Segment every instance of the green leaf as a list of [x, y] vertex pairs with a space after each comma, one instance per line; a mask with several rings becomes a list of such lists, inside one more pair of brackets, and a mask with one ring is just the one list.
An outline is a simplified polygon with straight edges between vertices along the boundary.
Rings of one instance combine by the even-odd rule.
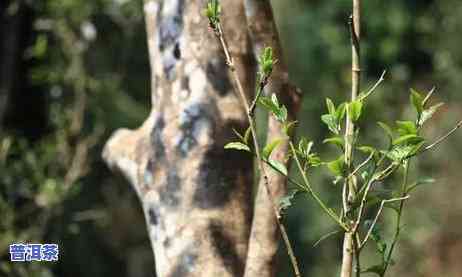
[[352, 121], [356, 121], [360, 118], [362, 111], [363, 103], [359, 99], [348, 104], [347, 109], [347, 111]]
[[265, 146], [262, 152], [262, 158], [266, 160], [271, 156], [271, 154], [276, 147], [285, 140], [283, 139], [279, 139], [281, 138], [273, 140], [271, 143], [270, 143]]
[[277, 170], [277, 171], [285, 176], [289, 175], [288, 174], [288, 171], [285, 165], [280, 162], [276, 160], [268, 159], [268, 163]]
[[393, 145], [408, 144], [415, 145], [423, 141], [424, 139], [421, 137], [415, 134], [407, 134], [409, 135], [405, 135], [398, 138], [393, 141]]
[[271, 97], [271, 99], [273, 103], [274, 106], [279, 107], [279, 102], [277, 98], [277, 96], [274, 92]]
[[321, 116], [321, 118], [322, 122], [326, 124], [330, 131], [338, 135], [340, 131], [335, 116], [334, 116], [330, 114], [325, 114]]
[[334, 104], [330, 98], [326, 98], [326, 104], [329, 114], [335, 116], [336, 112], [336, 109]]
[[271, 47], [266, 47], [263, 51], [258, 60], [260, 68], [260, 72], [263, 76], [264, 77], [268, 77], [271, 73], [273, 69], [274, 62], [273, 57], [273, 51]]
[[402, 136], [410, 134], [417, 134], [417, 127], [415, 123], [411, 121], [397, 121], [396, 123], [398, 128], [397, 130], [400, 135]]
[[250, 125], [245, 132], [243, 140], [245, 144], [248, 144], [250, 136], [251, 136], [251, 130]]
[[333, 161], [327, 163], [327, 166], [330, 171], [336, 176], [343, 176], [344, 174], [344, 165], [345, 165], [344, 161], [344, 157], [342, 154], [339, 158]]
[[287, 121], [288, 112], [285, 106], [284, 105], [280, 105], [278, 100], [276, 94], [272, 94], [271, 98], [262, 96], [259, 97], [259, 103], [266, 109], [272, 113], [279, 122], [284, 123]]
[[380, 151], [384, 154], [390, 159], [394, 161], [401, 162], [402, 160], [407, 158], [416, 154], [425, 143], [424, 141], [421, 142], [415, 145], [397, 145], [393, 147], [390, 151]]
[[307, 138], [303, 137], [299, 140], [298, 149], [300, 153], [303, 157], [307, 157], [310, 154], [312, 146], [313, 146], [313, 142], [309, 141]]
[[269, 97], [264, 96], [260, 96], [258, 100], [261, 105], [267, 110], [273, 113], [274, 114], [278, 112], [279, 108], [279, 106], [274, 104], [273, 100]]
[[251, 152], [250, 148], [247, 145], [240, 142], [232, 142], [227, 144], [223, 147], [226, 149], [231, 149], [244, 151]]
[[278, 111], [277, 114], [275, 114], [276, 119], [280, 122], [283, 123], [287, 121], [288, 112], [285, 106], [281, 106]]
[[421, 114], [423, 110], [423, 101], [424, 99], [420, 93], [415, 90], [411, 88], [410, 91], [411, 91], [410, 100], [417, 112], [419, 117], [420, 117]]
[[218, 0], [209, 0], [207, 7], [205, 10], [205, 14], [213, 28], [215, 28], [217, 23], [219, 22], [219, 17], [221, 12], [221, 8], [219, 3]]
[[320, 158], [317, 154], [311, 153], [313, 154], [308, 155], [308, 162], [310, 166], [316, 167], [321, 165], [322, 163], [321, 159]]
[[428, 120], [432, 118], [433, 114], [442, 106], [445, 104], [443, 103], [439, 103], [431, 107], [430, 108], [423, 111], [419, 119], [418, 125], [421, 126]]
[[382, 122], [377, 122], [380, 127], [384, 130], [390, 141], [390, 143], [392, 142], [393, 138], [393, 132], [391, 128], [386, 124]]
[[375, 147], [367, 146], [361, 146], [357, 147], [358, 150], [364, 153], [369, 154], [377, 152], [377, 149], [373, 148]]
[[338, 122], [339, 122], [344, 118], [346, 111], [346, 103], [341, 103], [343, 104], [340, 104], [337, 108], [335, 115]]
[[342, 149], [344, 149], [344, 141], [343, 137], [337, 136], [329, 138], [323, 140], [324, 145], [325, 143], [329, 143], [337, 146], [341, 148]]
[[368, 155], [374, 154], [374, 159], [377, 160], [379, 159], [379, 151], [375, 148], [371, 146], [360, 146], [356, 148], [363, 153], [370, 154]]

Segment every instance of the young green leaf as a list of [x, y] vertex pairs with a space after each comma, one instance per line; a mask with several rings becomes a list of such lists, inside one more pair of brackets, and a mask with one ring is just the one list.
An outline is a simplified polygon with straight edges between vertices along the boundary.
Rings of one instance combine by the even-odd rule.
[[271, 154], [278, 145], [284, 141], [284, 139], [279, 139], [281, 138], [273, 140], [271, 143], [270, 143], [265, 146], [262, 152], [262, 157], [265, 161], [266, 160], [271, 156]]
[[407, 144], [405, 145], [396, 145], [389, 151], [382, 151], [380, 152], [384, 154], [390, 159], [397, 162], [400, 162], [405, 159], [416, 154], [421, 148], [425, 143], [423, 140], [422, 142], [412, 145]]
[[386, 124], [382, 122], [377, 122], [380, 127], [384, 130], [390, 142], [390, 144], [392, 144], [393, 138], [393, 132], [391, 128]]
[[335, 116], [336, 112], [336, 109], [334, 104], [330, 98], [326, 98], [326, 104], [328, 111], [329, 114]]
[[406, 135], [399, 137], [393, 141], [393, 145], [409, 144], [414, 145], [415, 145], [423, 141], [424, 139], [421, 137], [415, 134], [410, 134]]
[[325, 114], [321, 116], [321, 119], [324, 124], [325, 123], [330, 131], [337, 135], [340, 133], [339, 127], [336, 120], [335, 116], [334, 116], [330, 114]]
[[340, 104], [337, 108], [336, 113], [335, 111], [335, 116], [338, 122], [339, 122], [344, 118], [346, 111], [346, 103], [344, 103]]
[[280, 122], [283, 123], [287, 121], [288, 113], [288, 112], [286, 107], [282, 105], [279, 109], [277, 114], [275, 114], [276, 119]]
[[344, 157], [342, 154], [339, 158], [333, 161], [327, 163], [327, 166], [330, 171], [336, 176], [343, 176], [344, 174], [344, 165], [345, 165], [344, 161]]
[[398, 121], [396, 122], [398, 129], [397, 128], [398, 133], [402, 136], [412, 134], [417, 134], [417, 127], [415, 123], [411, 121]]
[[250, 125], [245, 132], [244, 136], [243, 141], [245, 144], [248, 144], [250, 136], [251, 136], [251, 130]]
[[240, 142], [232, 142], [227, 144], [223, 147], [226, 149], [231, 149], [244, 151], [251, 152], [250, 148], [247, 145]]
[[376, 160], [378, 160], [379, 156], [379, 151], [375, 148], [371, 146], [360, 146], [356, 148], [358, 149], [358, 150], [366, 154], [372, 155], [371, 154], [375, 155], [372, 157]]
[[276, 160], [268, 159], [268, 163], [277, 171], [285, 176], [289, 175], [288, 174], [288, 171], [284, 164]]
[[278, 112], [279, 108], [279, 106], [274, 104], [272, 98], [264, 96], [260, 96], [258, 100], [259, 104], [263, 106], [265, 109], [274, 114]]
[[445, 104], [443, 103], [439, 103], [423, 111], [419, 119], [418, 125], [421, 126], [428, 120], [432, 118], [433, 114], [442, 106]]
[[332, 144], [337, 146], [341, 149], [343, 150], [344, 148], [344, 138], [339, 136], [335, 136], [335, 137], [328, 138], [324, 140], [323, 139], [323, 143], [327, 143]]
[[356, 121], [360, 118], [362, 111], [363, 105], [362, 101], [357, 100], [352, 102], [347, 105], [347, 112], [352, 121]]
[[309, 166], [316, 167], [321, 165], [322, 164], [322, 160], [321, 159], [317, 154], [313, 153], [309, 155], [308, 156], [308, 160]]
[[410, 100], [412, 104], [416, 110], [418, 114], [418, 116], [419, 118], [423, 110], [423, 101], [424, 99], [420, 93], [415, 90], [411, 88], [410, 90], [411, 92], [410, 96]]
[[219, 21], [219, 17], [221, 12], [221, 8], [218, 0], [209, 0], [208, 4], [207, 2], [207, 7], [205, 10], [205, 14], [206, 16], [209, 20], [209, 22], [212, 28], [216, 28], [216, 25]]
[[263, 51], [261, 55], [258, 60], [259, 61], [260, 73], [262, 75], [262, 79], [268, 77], [271, 73], [273, 69], [274, 62], [273, 57], [273, 51], [271, 47], [266, 47]]

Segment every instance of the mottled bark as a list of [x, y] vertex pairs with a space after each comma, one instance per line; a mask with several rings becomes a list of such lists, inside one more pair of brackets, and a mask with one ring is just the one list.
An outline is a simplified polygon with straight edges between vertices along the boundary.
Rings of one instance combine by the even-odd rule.
[[[232, 128], [245, 129], [245, 114], [235, 94], [219, 47], [212, 32], [207, 32], [207, 19], [202, 15], [206, 0], [168, 0], [160, 1], [147, 0], [144, 5], [152, 76], [152, 111], [149, 117], [138, 130], [121, 129], [115, 132], [108, 142], [103, 153], [104, 158], [111, 167], [118, 169], [130, 180], [139, 197], [142, 204], [155, 257], [157, 276], [243, 276], [249, 235], [251, 211], [250, 206], [252, 171], [251, 156], [243, 152], [223, 150], [224, 144], [234, 139]], [[223, 24], [240, 76], [248, 92], [253, 87], [248, 42], [243, 5], [240, 1], [223, 1]]]
[[[245, 0], [245, 10], [250, 34], [254, 48], [254, 52], [256, 57], [260, 56], [265, 47], [272, 47], [275, 55], [278, 61], [271, 76], [270, 81], [266, 88], [266, 93], [276, 93], [278, 97], [286, 106], [289, 112], [289, 119], [294, 120], [299, 109], [300, 97], [295, 87], [289, 82], [287, 65], [284, 60], [277, 30], [275, 24], [271, 7], [269, 0]], [[253, 276], [266, 277], [275, 276], [277, 271], [276, 261], [279, 242], [279, 232], [275, 216], [272, 210], [272, 204], [266, 190], [262, 179], [259, 183], [259, 186], [255, 202], [255, 206], [245, 272], [244, 276], [249, 277]], [[267, 166], [266, 172], [268, 176], [271, 190], [272, 198], [277, 200], [286, 193], [287, 178], [268, 167]], [[281, 131], [280, 123], [276, 121], [272, 116], [268, 121], [268, 127], [267, 138], [270, 140], [286, 137]], [[288, 165], [285, 158], [288, 152], [288, 141], [284, 141], [272, 154], [272, 158], [285, 163], [287, 167]]]

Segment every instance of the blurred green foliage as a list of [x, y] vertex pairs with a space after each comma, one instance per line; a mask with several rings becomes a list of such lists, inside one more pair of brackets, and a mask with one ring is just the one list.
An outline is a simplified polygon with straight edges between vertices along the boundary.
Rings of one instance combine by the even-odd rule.
[[[8, 1], [8, 8], [1, 11], [12, 16], [24, 9], [28, 11], [30, 32], [21, 56], [22, 62], [28, 66], [27, 79], [33, 94], [42, 93], [46, 103], [37, 103], [46, 111], [45, 128], [32, 136], [19, 127], [25, 117], [35, 116], [17, 105], [0, 139], [0, 276], [153, 276], [153, 260], [141, 210], [134, 193], [122, 178], [108, 171], [100, 159], [103, 144], [114, 129], [121, 127], [136, 128], [149, 112], [149, 69], [141, 0], [60, 0], [24, 1]], [[386, 80], [371, 98], [363, 113], [372, 122], [388, 117], [391, 122], [400, 117], [408, 117], [413, 111], [407, 107], [409, 86], [424, 91], [437, 85], [436, 102], [447, 102], [442, 112], [438, 112], [425, 131], [427, 137], [436, 137], [450, 127], [460, 116], [461, 95], [458, 91], [462, 84], [462, 54], [459, 50], [462, 6], [457, 0], [438, 1], [434, 0], [363, 1], [363, 89], [373, 84], [385, 68], [388, 72]], [[316, 142], [315, 148], [331, 150], [320, 141], [329, 130], [318, 122], [325, 109], [324, 97], [330, 97], [336, 104], [345, 101], [349, 92], [351, 51], [347, 23], [351, 4], [349, 0], [315, 1], [298, 0], [283, 1], [272, 0], [292, 80], [304, 91], [304, 101], [299, 119], [301, 125], [298, 131]], [[458, 135], [413, 166], [423, 174], [427, 172], [437, 180], [434, 186], [409, 201], [409, 210], [404, 216], [406, 231], [397, 250], [398, 264], [391, 269], [392, 276], [458, 276], [462, 270], [458, 264], [462, 250], [462, 236], [459, 222], [462, 206], [457, 197], [462, 191], [459, 185], [462, 148], [455, 142], [462, 137]], [[323, 216], [313, 202], [298, 198], [286, 219], [305, 276], [336, 276], [341, 237], [335, 234], [314, 248], [313, 244], [324, 234], [333, 231], [331, 222]], [[42, 263], [9, 264], [8, 244], [15, 241], [60, 243], [61, 261], [55, 265]], [[329, 202], [336, 201], [331, 181], [324, 172], [314, 177], [317, 188]], [[386, 142], [378, 126], [363, 123], [360, 127], [368, 130], [363, 140], [376, 144]], [[26, 92], [17, 90], [14, 97], [19, 104], [29, 96]], [[283, 260], [281, 276], [289, 276], [288, 263]]]

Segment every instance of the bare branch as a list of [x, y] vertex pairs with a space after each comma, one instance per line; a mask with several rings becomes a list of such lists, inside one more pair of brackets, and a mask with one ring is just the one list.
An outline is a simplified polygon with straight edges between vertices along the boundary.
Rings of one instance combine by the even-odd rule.
[[408, 196], [398, 198], [394, 198], [385, 200], [382, 200], [378, 211], [370, 227], [367, 232], [365, 237], [363, 240], [359, 245], [359, 250], [360, 250], [364, 247], [370, 236], [374, 228], [383, 209], [385, 204], [388, 203], [399, 201], [402, 201], [407, 199], [410, 198], [409, 194]]
[[347, 178], [351, 178], [352, 177], [363, 167], [373, 158], [375, 153], [373, 152], [372, 152], [367, 159], [360, 164], [353, 172], [349, 174]]
[[422, 103], [423, 106], [425, 107], [426, 104], [429, 100], [433, 94], [436, 90], [436, 87], [433, 87], [429, 92], [424, 99]]
[[365, 99], [373, 93], [381, 83], [385, 80], [384, 77], [386, 74], [386, 70], [384, 70], [380, 77], [377, 81], [364, 95], [360, 96], [359, 100], [361, 101]]
[[458, 122], [456, 126], [447, 133], [438, 139], [433, 143], [425, 147], [421, 152], [421, 153], [426, 151], [430, 150], [435, 147], [441, 143], [445, 140], [455, 132], [462, 126], [462, 120]]

